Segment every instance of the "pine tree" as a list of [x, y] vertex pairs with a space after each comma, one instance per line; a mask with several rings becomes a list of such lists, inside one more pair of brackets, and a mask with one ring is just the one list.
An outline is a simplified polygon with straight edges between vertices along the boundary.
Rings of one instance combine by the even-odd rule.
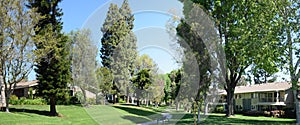
[[[49, 48], [49, 46], [45, 46], [48, 39], [52, 39], [55, 43], [51, 45], [51, 49], [43, 59], [38, 60], [35, 71], [37, 74], [37, 79], [39, 82], [38, 89], [37, 93], [45, 98], [50, 100], [50, 115], [54, 116], [58, 115], [55, 104], [57, 100], [63, 98], [66, 94], [67, 83], [69, 82], [71, 77], [70, 72], [69, 46], [67, 37], [61, 33], [62, 27], [61, 16], [63, 15], [61, 11], [63, 11], [58, 7], [58, 3], [62, 0], [30, 0], [28, 6], [31, 8], [37, 8], [37, 12], [41, 14], [41, 16], [45, 17], [41, 20], [37, 26], [40, 28], [36, 33], [41, 36], [44, 36], [44, 40], [37, 42], [36, 45], [37, 51], [41, 51]], [[52, 32], [51, 35], [44, 35], [50, 32]]]

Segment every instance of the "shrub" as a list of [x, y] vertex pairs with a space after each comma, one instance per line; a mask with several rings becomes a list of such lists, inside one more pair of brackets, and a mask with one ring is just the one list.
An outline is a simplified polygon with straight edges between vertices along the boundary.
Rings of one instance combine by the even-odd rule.
[[216, 106], [214, 112], [217, 113], [224, 113], [224, 106]]
[[19, 101], [18, 102], [18, 97], [15, 95], [11, 95], [10, 98], [9, 103], [13, 105], [18, 105]]
[[87, 104], [91, 104], [92, 105], [96, 104], [96, 99], [94, 98], [88, 98], [86, 99], [87, 103]]
[[11, 97], [14, 99], [10, 100], [10, 104], [15, 105], [45, 105], [47, 104], [46, 100], [45, 100], [41, 98], [31, 99], [27, 99], [24, 97], [23, 97], [19, 99], [15, 100], [15, 97]]
[[126, 101], [121, 98], [119, 99], [119, 103], [126, 103]]

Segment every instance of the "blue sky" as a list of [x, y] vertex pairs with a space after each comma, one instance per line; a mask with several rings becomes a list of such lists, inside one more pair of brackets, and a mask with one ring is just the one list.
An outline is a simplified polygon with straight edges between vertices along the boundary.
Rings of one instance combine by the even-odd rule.
[[[179, 67], [174, 58], [176, 57], [174, 52], [169, 44], [171, 42], [169, 36], [166, 32], [165, 26], [168, 20], [172, 17], [168, 11], [176, 8], [178, 15], [182, 15], [181, 12], [182, 5], [177, 0], [163, 1], [159, 0], [143, 1], [129, 0], [129, 3], [135, 16], [135, 26], [133, 30], [137, 36], [138, 42], [138, 48], [139, 54], [147, 54], [158, 64], [161, 73], [166, 73]], [[62, 18], [63, 24], [63, 30], [66, 34], [73, 30], [80, 29], [90, 29], [92, 33], [93, 40], [100, 45], [100, 41], [102, 34], [100, 31], [104, 18], [105, 19], [109, 4], [112, 3], [118, 4], [120, 6], [123, 0], [64, 0], [58, 5], [62, 10], [64, 14]], [[35, 79], [35, 74], [31, 73], [28, 78], [31, 80]]]

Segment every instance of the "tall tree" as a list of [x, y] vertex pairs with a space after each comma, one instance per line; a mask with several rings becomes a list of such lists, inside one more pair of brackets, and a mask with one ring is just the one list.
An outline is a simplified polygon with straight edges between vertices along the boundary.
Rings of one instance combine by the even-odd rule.
[[[213, 72], [212, 65], [216, 65], [210, 58], [210, 54], [208, 49], [211, 49], [207, 43], [214, 43], [213, 39], [214, 35], [212, 32], [214, 31], [213, 27], [207, 22], [209, 21], [202, 10], [200, 10], [200, 7], [195, 5], [188, 1], [184, 3], [184, 9], [185, 19], [182, 19], [180, 24], [176, 28], [178, 38], [179, 37], [178, 41], [179, 45], [183, 48], [183, 53], [184, 55], [182, 60], [183, 64], [183, 78], [186, 79], [186, 77], [194, 77], [194, 79], [199, 78], [193, 86], [195, 89], [197, 86], [196, 94], [193, 100], [192, 99], [193, 110], [199, 110], [195, 112], [195, 118], [198, 111], [197, 119], [198, 123], [200, 122], [200, 110], [202, 105], [206, 99], [208, 91], [209, 86], [211, 85], [210, 76]], [[191, 67], [191, 60], [194, 57], [196, 61], [195, 67]], [[197, 69], [198, 74], [189, 75]], [[182, 84], [187, 84], [191, 84], [190, 81], [184, 81]], [[201, 21], [197, 20], [201, 17]], [[190, 82], [186, 83], [185, 82]]]
[[97, 89], [98, 86], [95, 84], [97, 84], [96, 73], [96, 59], [98, 48], [97, 48], [95, 43], [92, 42], [90, 35], [90, 31], [88, 30], [79, 30], [77, 31], [72, 31], [69, 36], [70, 41], [72, 44], [71, 54], [72, 62], [72, 67], [71, 65], [72, 71], [72, 80], [75, 86], [78, 86], [81, 90], [83, 94], [83, 100], [81, 100], [84, 106], [87, 106], [88, 104], [87, 102], [86, 91], [96, 91], [92, 89]]
[[[219, 35], [220, 41], [224, 48], [226, 60], [226, 65], [228, 69], [223, 70], [223, 75], [225, 79], [224, 87], [227, 93], [227, 109], [226, 115], [229, 116], [234, 115], [234, 102], [233, 98], [236, 85], [245, 71], [245, 69], [254, 64], [261, 66], [265, 70], [269, 72], [276, 69], [276, 62], [280, 62], [278, 57], [283, 53], [279, 49], [281, 44], [279, 38], [280, 29], [277, 25], [281, 22], [278, 17], [278, 11], [277, 6], [274, 1], [256, 1], [238, 0], [228, 1], [224, 0], [210, 1], [203, 1], [193, 0], [194, 3], [201, 4], [199, 5], [207, 10], [204, 10], [215, 19], [215, 24]], [[264, 11], [268, 9], [268, 12]]]
[[9, 112], [9, 102], [10, 96], [15, 88], [17, 83], [27, 78], [28, 75], [32, 70], [34, 63], [33, 63], [37, 56], [33, 56], [34, 46], [34, 28], [40, 18], [39, 14], [36, 13], [36, 9], [28, 10], [25, 5], [27, 1], [23, 0], [8, 0], [6, 1], [1, 1], [0, 4], [0, 38], [0, 85], [2, 91], [2, 84], [4, 84], [5, 95], [6, 107], [6, 112]]
[[106, 19], [101, 30], [104, 34], [101, 41], [102, 45], [101, 52], [102, 63], [104, 67], [110, 68], [114, 76], [114, 85], [117, 90], [116, 91], [122, 94], [126, 94], [127, 99], [127, 103], [129, 103], [129, 94], [130, 78], [132, 77], [134, 68], [134, 63], [136, 59], [137, 55], [137, 51], [136, 38], [132, 31], [134, 24], [133, 26], [134, 17], [129, 6], [128, 0], [124, 0], [123, 4], [122, 4], [121, 8], [118, 8], [117, 5], [111, 4], [111, 5], [107, 14], [107, 18]]
[[[282, 42], [286, 45], [285, 49], [285, 54], [284, 53], [282, 61], [288, 65], [287, 70], [289, 71], [289, 75], [290, 75], [293, 93], [293, 99], [295, 104], [296, 118], [296, 123], [300, 125], [300, 109], [299, 96], [299, 92], [298, 94], [299, 88], [298, 81], [300, 77], [300, 69], [299, 71], [300, 60], [299, 56], [300, 52], [299, 45], [300, 25], [300, 16], [299, 12], [300, 2], [297, 0], [287, 0], [283, 1], [277, 1], [276, 4], [280, 6], [279, 10], [280, 10], [279, 16], [282, 17], [283, 21], [282, 26], [283, 27], [281, 37], [282, 35]], [[287, 57], [284, 57], [284, 55], [287, 55]]]
[[[101, 44], [102, 46], [100, 50], [100, 57], [102, 60], [102, 65], [105, 67], [110, 68], [111, 58], [113, 54], [114, 49], [115, 49], [121, 40], [119, 39], [123, 37], [119, 37], [128, 35], [124, 31], [120, 30], [120, 27], [124, 28], [125, 27], [125, 23], [123, 18], [122, 20], [122, 15], [120, 14], [118, 6], [114, 4], [110, 4], [109, 11], [108, 9], [107, 16], [101, 29], [102, 34], [103, 32], [103, 36], [101, 39]], [[118, 23], [120, 22], [124, 23], [122, 24]]]
[[[40, 50], [48, 49], [48, 46], [45, 46], [47, 41], [51, 39], [56, 42], [50, 46], [51, 50], [45, 57], [38, 61], [36, 67], [35, 71], [37, 74], [37, 79], [39, 84], [37, 93], [42, 96], [50, 100], [50, 115], [54, 116], [58, 115], [56, 108], [56, 103], [57, 99], [64, 97], [66, 93], [67, 85], [70, 81], [71, 76], [70, 71], [70, 63], [71, 63], [69, 54], [70, 50], [67, 37], [61, 32], [62, 28], [61, 16], [63, 15], [61, 11], [63, 11], [57, 6], [62, 0], [30, 0], [27, 7], [33, 8], [37, 8], [37, 12], [45, 18], [39, 21], [38, 25], [35, 26], [40, 28], [36, 33], [41, 36], [45, 36], [43, 42], [36, 42], [37, 51], [42, 51]], [[50, 32], [54, 32], [50, 35], [44, 35]]]

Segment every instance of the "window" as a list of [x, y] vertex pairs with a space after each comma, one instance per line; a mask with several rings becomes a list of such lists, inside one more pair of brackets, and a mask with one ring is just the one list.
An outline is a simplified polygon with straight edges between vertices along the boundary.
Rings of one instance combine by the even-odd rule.
[[272, 102], [273, 101], [272, 98], [273, 93], [260, 93], [259, 96], [259, 101], [262, 102]]

